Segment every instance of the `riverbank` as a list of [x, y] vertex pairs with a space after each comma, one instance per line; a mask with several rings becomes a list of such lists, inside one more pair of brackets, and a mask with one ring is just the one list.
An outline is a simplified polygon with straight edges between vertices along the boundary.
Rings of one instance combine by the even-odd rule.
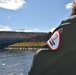
[[4, 49], [17, 50], [37, 50], [41, 48], [44, 48], [42, 47], [46, 44], [45, 40], [44, 42], [21, 42], [10, 45], [9, 46], [4, 48]]
[[7, 47], [40, 47], [46, 44], [46, 41], [41, 41], [43, 42], [21, 42], [10, 45]]
[[22, 47], [18, 46], [20, 47], [16, 47], [12, 46], [14, 47], [7, 47], [3, 49], [10, 50], [30, 50], [28, 51], [33, 50], [31, 51], [41, 49], [41, 47]]

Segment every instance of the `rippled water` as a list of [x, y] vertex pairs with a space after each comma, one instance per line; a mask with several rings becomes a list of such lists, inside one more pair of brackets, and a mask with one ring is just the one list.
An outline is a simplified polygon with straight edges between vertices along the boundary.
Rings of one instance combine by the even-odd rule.
[[12, 50], [8, 50], [6, 51], [0, 51], [0, 75], [28, 75], [28, 71], [31, 65], [32, 61], [33, 55], [35, 51], [21, 51], [17, 50], [19, 51]]

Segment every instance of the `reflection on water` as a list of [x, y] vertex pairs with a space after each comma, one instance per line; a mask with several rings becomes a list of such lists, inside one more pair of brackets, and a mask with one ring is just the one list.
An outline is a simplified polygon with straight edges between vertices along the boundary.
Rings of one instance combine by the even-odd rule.
[[35, 51], [15, 51], [11, 50], [13, 51], [10, 50], [8, 51], [0, 51], [0, 75], [28, 75], [28, 71], [31, 65], [32, 60], [33, 56], [33, 55]]

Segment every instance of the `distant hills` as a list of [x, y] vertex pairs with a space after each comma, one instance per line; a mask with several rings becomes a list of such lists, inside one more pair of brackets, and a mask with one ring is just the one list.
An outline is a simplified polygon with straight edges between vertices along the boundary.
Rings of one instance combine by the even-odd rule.
[[6, 31], [8, 32], [4, 31], [0, 31], [0, 48], [4, 48], [9, 46], [9, 45], [22, 42], [46, 42], [50, 37], [52, 33], [51, 32], [47, 33], [41, 32], [14, 32]]

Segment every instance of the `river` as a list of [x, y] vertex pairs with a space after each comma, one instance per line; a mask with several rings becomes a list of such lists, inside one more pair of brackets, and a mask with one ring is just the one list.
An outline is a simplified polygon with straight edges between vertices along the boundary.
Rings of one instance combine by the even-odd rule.
[[0, 50], [0, 75], [28, 75], [28, 72], [30, 67], [32, 63], [33, 56], [35, 51], [27, 51], [13, 50], [5, 50], [7, 51], [3, 50]]

